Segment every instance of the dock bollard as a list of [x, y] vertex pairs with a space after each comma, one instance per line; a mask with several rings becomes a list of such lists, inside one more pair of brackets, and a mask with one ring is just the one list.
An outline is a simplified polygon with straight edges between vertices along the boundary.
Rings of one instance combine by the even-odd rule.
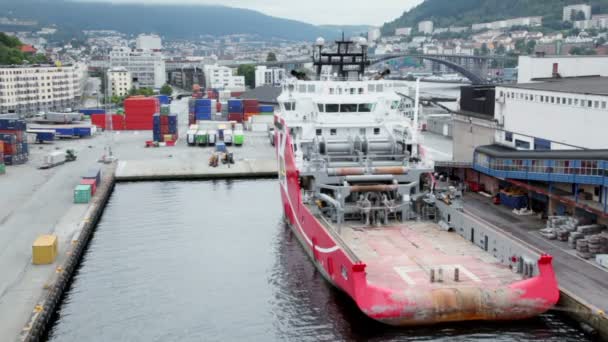
[[455, 282], [459, 282], [459, 269], [457, 266], [454, 270], [454, 280]]

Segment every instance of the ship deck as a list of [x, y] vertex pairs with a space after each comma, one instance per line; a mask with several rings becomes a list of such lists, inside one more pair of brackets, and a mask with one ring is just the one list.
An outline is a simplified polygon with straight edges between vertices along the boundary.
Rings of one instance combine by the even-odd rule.
[[[423, 287], [437, 288], [448, 287], [500, 287], [521, 280], [521, 276], [511, 270], [492, 255], [475, 246], [456, 233], [443, 230], [436, 224], [431, 222], [407, 222], [391, 226], [371, 227], [348, 223], [341, 226], [339, 235], [349, 250], [367, 265], [366, 270], [368, 283], [388, 289], [399, 290], [414, 287], [418, 288]], [[458, 269], [459, 277], [458, 282], [454, 280], [455, 269]], [[435, 282], [431, 282], [431, 269], [435, 274]]]

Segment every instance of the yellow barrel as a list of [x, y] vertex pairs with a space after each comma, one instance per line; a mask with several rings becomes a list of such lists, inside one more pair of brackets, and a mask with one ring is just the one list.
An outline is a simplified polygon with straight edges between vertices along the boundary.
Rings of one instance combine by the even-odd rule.
[[37, 265], [48, 264], [52, 264], [55, 260], [58, 254], [58, 243], [56, 235], [40, 235], [34, 242], [32, 246], [32, 256], [33, 264]]

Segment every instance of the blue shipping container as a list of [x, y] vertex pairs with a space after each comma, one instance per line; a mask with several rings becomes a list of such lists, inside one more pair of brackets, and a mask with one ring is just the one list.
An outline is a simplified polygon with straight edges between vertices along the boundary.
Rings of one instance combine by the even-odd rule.
[[211, 114], [209, 113], [196, 113], [195, 116], [196, 120], [211, 120]]
[[92, 135], [91, 128], [92, 127], [78, 127], [74, 128], [74, 135], [80, 137], [89, 137]]
[[217, 141], [215, 145], [216, 147], [216, 151], [221, 152], [225, 152], [227, 151], [225, 143], [221, 141]]
[[196, 99], [195, 102], [195, 106], [211, 106], [212, 102], [211, 99]]
[[41, 142], [49, 141], [53, 141], [55, 138], [55, 132], [35, 132], [36, 136], [36, 141]]
[[96, 180], [96, 184], [98, 187], [101, 181], [101, 170], [99, 167], [95, 167], [88, 170], [82, 178], [83, 179], [94, 179]]
[[262, 113], [270, 113], [274, 112], [274, 106], [270, 105], [260, 105], [259, 107], [259, 111]]
[[170, 99], [168, 95], [158, 95], [155, 97], [157, 97], [161, 105], [162, 104], [170, 104]]
[[106, 113], [104, 109], [94, 108], [89, 108], [87, 109], [80, 109], [79, 112], [85, 115], [100, 114], [104, 114]]
[[26, 129], [26, 125], [25, 121], [17, 118], [12, 117], [10, 118], [0, 118], [0, 130], [24, 130]]

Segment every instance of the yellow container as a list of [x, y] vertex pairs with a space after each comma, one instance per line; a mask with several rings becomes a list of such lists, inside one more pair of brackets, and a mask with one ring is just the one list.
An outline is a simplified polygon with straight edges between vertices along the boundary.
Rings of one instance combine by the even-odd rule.
[[171, 141], [173, 140], [173, 135], [171, 134], [165, 134], [164, 137], [164, 142]]
[[53, 264], [58, 254], [58, 243], [56, 235], [40, 235], [34, 242], [32, 246], [32, 256], [33, 264], [37, 265], [48, 264]]

